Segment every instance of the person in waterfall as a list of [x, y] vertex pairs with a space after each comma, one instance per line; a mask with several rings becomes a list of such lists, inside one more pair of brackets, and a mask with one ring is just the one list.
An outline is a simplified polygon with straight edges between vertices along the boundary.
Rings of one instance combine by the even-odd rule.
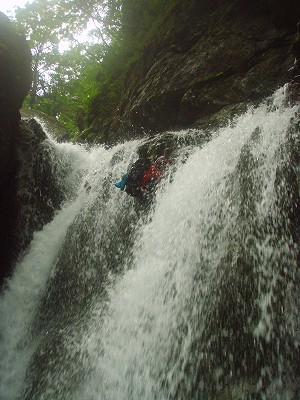
[[171, 162], [164, 156], [159, 156], [153, 163], [148, 159], [139, 158], [130, 168], [126, 175], [125, 173], [119, 182], [115, 183], [115, 186], [121, 190], [126, 192], [128, 195], [142, 199], [147, 198], [154, 190], [162, 176], [164, 172], [166, 167]]

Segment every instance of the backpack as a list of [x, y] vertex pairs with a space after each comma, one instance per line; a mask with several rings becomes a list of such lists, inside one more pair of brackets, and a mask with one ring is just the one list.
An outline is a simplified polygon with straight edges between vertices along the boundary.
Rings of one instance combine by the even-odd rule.
[[150, 165], [150, 161], [147, 159], [138, 159], [130, 168], [127, 175], [126, 184], [127, 185], [125, 190], [127, 194], [128, 194], [135, 197], [139, 195], [140, 193], [140, 184], [146, 170]]

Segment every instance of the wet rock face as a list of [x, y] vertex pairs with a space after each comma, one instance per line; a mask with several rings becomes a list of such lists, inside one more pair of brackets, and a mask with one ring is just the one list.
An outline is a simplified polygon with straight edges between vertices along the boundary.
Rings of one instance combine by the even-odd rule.
[[0, 66], [0, 188], [5, 185], [10, 178], [15, 166], [14, 153], [15, 139], [20, 118], [19, 110], [31, 84], [31, 57], [30, 50], [24, 38], [18, 35], [13, 25], [10, 21], [4, 14], [0, 13], [0, 57], [1, 61]]
[[0, 53], [1, 57], [0, 72], [0, 85], [1, 89], [0, 96], [1, 120], [10, 118], [11, 119], [15, 116], [16, 112], [20, 108], [25, 97], [31, 85], [31, 55], [29, 47], [24, 37], [17, 33], [16, 29], [10, 21], [4, 14], [0, 13]]
[[20, 115], [19, 110], [31, 84], [31, 55], [29, 47], [24, 37], [18, 34], [15, 28], [8, 18], [2, 13], [0, 13], [0, 116], [0, 263], [1, 267], [0, 272], [0, 281], [9, 262], [12, 237], [15, 225], [16, 216], [14, 199], [16, 187], [15, 177], [17, 169], [16, 146], [16, 140], [19, 134], [19, 129]]
[[59, 178], [62, 173], [60, 170], [63, 163], [57, 162], [57, 157], [55, 148], [44, 132], [42, 127], [35, 119], [21, 120], [20, 129], [21, 134], [17, 142], [19, 166], [16, 183], [17, 187], [15, 199], [15, 214], [17, 215], [13, 239], [14, 243], [13, 259], [16, 259], [20, 252], [28, 246], [32, 238], [35, 231], [41, 230], [44, 225], [52, 220], [55, 212], [60, 206], [64, 198], [64, 189]]
[[26, 249], [33, 237], [34, 232], [41, 230], [44, 225], [52, 220], [56, 210], [60, 207], [65, 198], [64, 184], [65, 168], [64, 163], [60, 161], [52, 142], [48, 138], [40, 125], [35, 119], [21, 120], [19, 130], [19, 134], [16, 140], [16, 155], [18, 166], [14, 177], [13, 177], [11, 190], [6, 193], [5, 199], [7, 200], [5, 208], [9, 211], [9, 217], [7, 220], [5, 241], [2, 242], [4, 251], [1, 255], [4, 260], [0, 270], [0, 280], [9, 275], [15, 263], [23, 250]]
[[173, 128], [202, 127], [204, 119], [227, 108], [257, 101], [270, 94], [277, 88], [287, 82], [296, 71], [288, 72], [294, 65], [298, 44], [296, 37], [297, 23], [300, 19], [300, 2], [295, 0], [277, 0], [251, 1], [241, 0], [205, 1], [193, 0], [189, 2], [179, 2], [159, 33], [159, 40], [154, 40], [144, 51], [142, 58], [128, 74], [125, 95], [119, 107], [120, 112], [113, 118], [110, 127], [101, 127], [101, 121], [96, 118], [93, 124], [100, 131], [105, 132], [107, 141], [129, 129], [150, 131], [154, 132]]

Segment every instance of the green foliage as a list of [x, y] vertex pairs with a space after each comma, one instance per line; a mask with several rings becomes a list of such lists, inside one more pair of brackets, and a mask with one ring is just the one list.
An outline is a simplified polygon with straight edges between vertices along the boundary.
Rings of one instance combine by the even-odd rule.
[[[133, 63], [137, 61], [145, 47], [158, 30], [167, 12], [178, 0], [37, 0], [16, 11], [16, 21], [28, 38], [31, 46], [33, 58], [33, 82], [31, 92], [25, 103], [29, 108], [37, 109], [55, 117], [69, 129], [72, 140], [80, 140], [86, 136], [87, 129], [95, 118], [101, 119], [103, 126], [109, 125], [122, 97], [126, 75]], [[91, 43], [79, 44], [76, 40], [76, 35], [86, 28], [88, 23], [94, 27], [91, 33]], [[66, 40], [73, 45], [68, 51], [63, 52], [59, 51], [59, 42]], [[92, 136], [88, 129], [87, 141]]]

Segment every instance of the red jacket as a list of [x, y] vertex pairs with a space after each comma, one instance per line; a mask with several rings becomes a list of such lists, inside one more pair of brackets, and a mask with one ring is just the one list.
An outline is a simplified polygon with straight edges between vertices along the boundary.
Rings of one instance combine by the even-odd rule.
[[157, 180], [161, 177], [162, 173], [155, 165], [150, 165], [146, 170], [141, 180], [140, 186], [142, 187], [142, 188], [146, 186], [150, 183]]

